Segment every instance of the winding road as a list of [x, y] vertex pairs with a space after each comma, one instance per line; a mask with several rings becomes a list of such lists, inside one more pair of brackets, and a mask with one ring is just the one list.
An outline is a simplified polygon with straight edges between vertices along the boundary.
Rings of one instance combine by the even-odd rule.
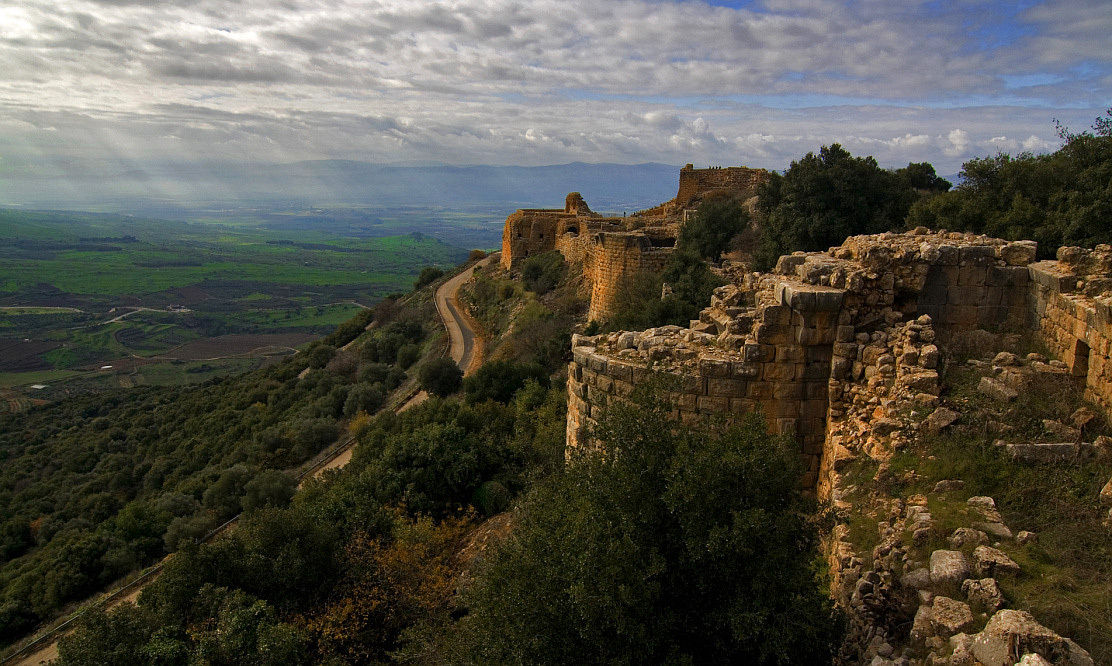
[[[498, 253], [494, 253], [447, 281], [436, 290], [434, 300], [438, 312], [449, 336], [449, 354], [467, 376], [481, 365], [483, 353], [481, 342], [476, 336], [476, 325], [459, 304], [458, 293], [462, 284], [471, 278], [476, 268], [485, 267], [498, 257]], [[1, 660], [2, 664], [14, 664], [18, 666], [39, 666], [57, 658], [57, 638], [68, 630], [69, 621], [42, 637], [21, 650]], [[351, 458], [355, 439], [349, 438], [345, 446], [335, 455], [306, 475], [317, 476], [325, 470], [343, 467]], [[135, 601], [144, 586], [155, 579], [156, 574], [144, 578], [143, 584], [126, 586], [108, 597], [105, 608], [110, 608], [125, 601]], [[426, 400], [428, 396], [425, 391], [420, 391], [396, 410], [401, 412]]]

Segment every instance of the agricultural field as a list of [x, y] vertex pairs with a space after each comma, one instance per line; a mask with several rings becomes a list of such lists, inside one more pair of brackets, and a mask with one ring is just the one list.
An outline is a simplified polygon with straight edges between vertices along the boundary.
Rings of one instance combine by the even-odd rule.
[[[110, 214], [0, 210], [0, 386], [13, 396], [0, 405], [0, 411], [15, 411], [35, 400], [51, 400], [68, 394], [147, 384], [182, 384], [263, 366], [328, 332], [389, 294], [409, 291], [420, 270], [428, 265], [453, 266], [466, 258], [466, 250], [421, 233], [375, 236], [347, 226], [350, 220], [314, 227], [315, 216], [275, 215], [197, 222], [154, 220]], [[382, 225], [401, 232], [400, 219]]]

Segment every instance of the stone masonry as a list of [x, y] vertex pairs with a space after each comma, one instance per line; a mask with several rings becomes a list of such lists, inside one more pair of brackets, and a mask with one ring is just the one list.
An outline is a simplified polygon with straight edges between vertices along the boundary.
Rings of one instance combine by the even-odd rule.
[[697, 208], [705, 197], [713, 194], [726, 193], [745, 199], [753, 196], [758, 185], [766, 181], [769, 175], [767, 171], [742, 167], [695, 169], [689, 164], [681, 170], [677, 196], [668, 202], [628, 217], [604, 217], [591, 211], [579, 193], [573, 192], [568, 195], [563, 209], [521, 209], [508, 216], [504, 227], [501, 264], [506, 270], [516, 270], [528, 256], [555, 250], [560, 252], [567, 261], [581, 266], [583, 274], [592, 285], [589, 319], [603, 320], [610, 315], [614, 297], [622, 280], [644, 271], [658, 272], [664, 267], [674, 247], [685, 212]]
[[677, 418], [685, 422], [716, 416], [735, 417], [755, 410], [764, 414], [771, 430], [796, 437], [807, 469], [802, 485], [827, 495], [839, 458], [840, 442], [851, 436], [879, 451], [900, 436], [892, 416], [902, 399], [931, 403], [937, 395], [939, 346], [953, 337], [981, 329], [1000, 332], [1030, 328], [1086, 382], [1092, 400], [1107, 408], [1112, 400], [1112, 364], [1108, 361], [1112, 308], [1112, 250], [1103, 246], [1094, 251], [1063, 249], [1057, 262], [1034, 262], [1036, 247], [1032, 241], [1010, 242], [971, 234], [917, 231], [854, 237], [830, 251], [783, 256], [772, 274], [746, 274], [717, 290], [710, 305], [688, 328], [673, 327], [575, 338], [569, 373], [568, 446], [591, 446], [590, 429], [611, 400], [623, 400], [654, 371], [673, 376], [677, 384], [673, 397]]

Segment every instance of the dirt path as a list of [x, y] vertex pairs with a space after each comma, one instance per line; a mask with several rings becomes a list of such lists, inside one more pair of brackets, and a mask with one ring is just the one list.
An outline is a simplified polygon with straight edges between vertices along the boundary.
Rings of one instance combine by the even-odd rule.
[[[435, 293], [435, 304], [449, 335], [449, 352], [452, 359], [457, 362], [466, 375], [471, 373], [482, 364], [482, 341], [476, 335], [476, 325], [459, 304], [458, 293], [460, 286], [472, 276], [475, 268], [485, 266], [498, 256], [496, 252], [444, 283]], [[55, 640], [41, 648], [12, 662], [16, 666], [39, 666], [59, 657]], [[313, 472], [311, 476], [317, 476], [327, 469], [341, 468], [352, 459], [353, 444]], [[125, 601], [135, 602], [146, 583], [136, 587], [126, 595], [111, 602], [108, 609]], [[397, 409], [399, 413], [423, 402], [429, 396], [422, 390]]]

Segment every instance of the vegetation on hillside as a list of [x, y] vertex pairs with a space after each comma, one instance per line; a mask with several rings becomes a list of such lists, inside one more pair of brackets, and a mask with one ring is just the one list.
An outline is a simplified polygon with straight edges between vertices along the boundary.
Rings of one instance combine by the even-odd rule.
[[342, 433], [341, 419], [379, 410], [386, 396], [406, 379], [405, 368], [429, 346], [426, 324], [433, 310], [401, 309], [389, 299], [373, 311], [366, 310], [294, 359], [228, 380], [211, 380], [197, 387], [152, 388], [77, 398], [6, 417], [0, 424], [0, 619], [0, 641], [9, 642], [66, 605], [198, 538], [240, 511], [285, 505], [292, 493], [293, 479], [281, 471], [292, 470], [335, 441]]
[[440, 635], [420, 643], [423, 663], [637, 664], [646, 663], [828, 663], [840, 635], [839, 621], [816, 570], [819, 555], [815, 505], [797, 492], [798, 457], [789, 443], [770, 436], [763, 421], [755, 416], [736, 428], [673, 428], [666, 405], [644, 397], [628, 405], [612, 405], [599, 428], [600, 450], [576, 455], [567, 469], [544, 480], [525, 498], [519, 510], [520, 522], [502, 548], [482, 567], [464, 598], [467, 614], [458, 622], [442, 627]]
[[847, 236], [878, 233], [902, 228], [909, 209], [918, 198], [949, 190], [950, 183], [936, 176], [930, 163], [910, 164], [906, 168], [893, 171], [881, 169], [873, 157], [854, 157], [838, 144], [832, 144], [793, 162], [783, 175], [773, 173], [769, 181], [758, 189], [758, 209], [761, 215], [759, 244], [755, 256], [758, 270], [769, 270], [780, 256], [795, 251], [820, 251], [840, 244]]
[[1112, 241], [1112, 134], [1112, 108], [1106, 117], [1098, 117], [1091, 131], [1073, 133], [1059, 125], [1059, 135], [1065, 144], [1053, 154], [1035, 155], [1025, 152], [1015, 156], [1004, 153], [965, 162], [961, 173], [962, 183], [950, 193], [919, 202], [909, 213], [908, 224], [970, 231], [1013, 240], [1030, 239], [1038, 241], [1041, 258], [1053, 258], [1058, 247], [1065, 245], [1089, 247]]

